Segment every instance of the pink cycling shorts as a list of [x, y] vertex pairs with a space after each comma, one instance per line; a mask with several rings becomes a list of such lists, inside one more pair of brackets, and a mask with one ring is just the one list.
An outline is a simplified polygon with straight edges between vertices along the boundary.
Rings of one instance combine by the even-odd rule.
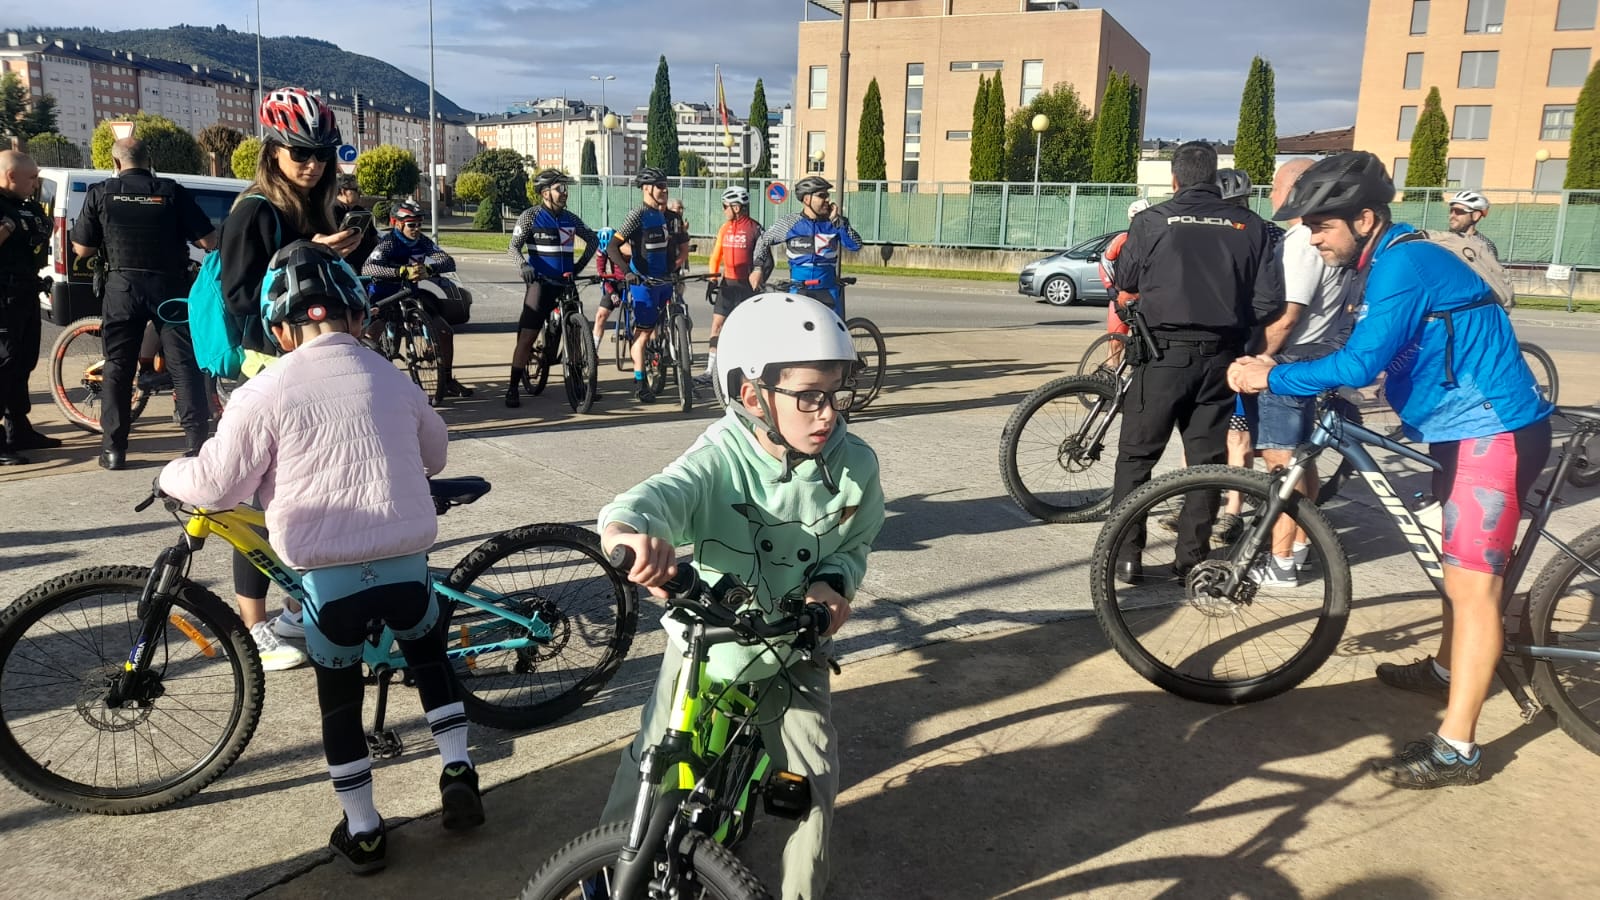
[[1551, 430], [1548, 417], [1516, 431], [1431, 445], [1430, 454], [1444, 466], [1434, 477], [1434, 495], [1443, 500], [1443, 563], [1467, 569], [1503, 576], [1515, 545], [1521, 514], [1521, 498], [1526, 497], [1547, 461], [1551, 445]]

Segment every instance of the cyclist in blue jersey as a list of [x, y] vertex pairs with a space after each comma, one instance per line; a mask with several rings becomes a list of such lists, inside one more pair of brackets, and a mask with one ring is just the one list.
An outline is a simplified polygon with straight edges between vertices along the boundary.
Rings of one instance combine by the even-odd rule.
[[1280, 220], [1299, 218], [1311, 231], [1310, 242], [1328, 265], [1354, 269], [1346, 295], [1362, 303], [1343, 349], [1311, 361], [1277, 364], [1268, 356], [1240, 358], [1229, 371], [1229, 383], [1238, 390], [1307, 397], [1340, 386], [1365, 386], [1387, 370], [1386, 392], [1411, 440], [1430, 442], [1430, 454], [1443, 465], [1434, 475], [1433, 494], [1443, 505], [1444, 628], [1437, 656], [1406, 665], [1380, 664], [1376, 674], [1385, 685], [1421, 693], [1448, 704], [1437, 731], [1407, 745], [1397, 757], [1372, 764], [1375, 777], [1402, 788], [1430, 788], [1479, 781], [1482, 756], [1475, 742], [1476, 723], [1503, 650], [1501, 607], [1505, 571], [1513, 549], [1523, 501], [1543, 467], [1551, 447], [1550, 403], [1543, 397], [1519, 351], [1513, 326], [1488, 283], [1452, 252], [1417, 235], [1411, 226], [1391, 222], [1389, 205], [1396, 190], [1380, 159], [1359, 150], [1325, 158], [1301, 175], [1275, 217]]
[[[628, 273], [635, 334], [631, 348], [637, 398], [644, 403], [654, 403], [655, 396], [644, 379], [643, 346], [673, 290], [672, 284], [648, 285], [637, 283], [641, 277], [668, 278], [686, 262], [688, 237], [680, 216], [666, 207], [669, 194], [667, 176], [659, 169], [648, 167], [636, 174], [635, 183], [642, 191], [642, 204], [631, 211], [621, 226], [617, 228], [606, 252], [617, 268]], [[630, 249], [623, 254], [624, 245]]]
[[[573, 276], [584, 269], [599, 248], [598, 236], [579, 217], [567, 209], [568, 186], [573, 180], [556, 169], [545, 169], [534, 177], [534, 186], [541, 203], [524, 211], [516, 222], [507, 251], [509, 257], [519, 265], [526, 287], [505, 401], [507, 408], [520, 407], [520, 391], [539, 336], [555, 308], [560, 291], [555, 285], [570, 283]], [[582, 238], [586, 246], [574, 263], [575, 238]]]
[[797, 290], [829, 306], [843, 319], [845, 315], [838, 282], [842, 248], [858, 252], [862, 246], [861, 239], [831, 199], [832, 184], [820, 176], [809, 176], [796, 183], [794, 191], [802, 211], [784, 217], [766, 230], [757, 241], [753, 259], [752, 288], [759, 293], [774, 268], [773, 244], [781, 244], [788, 260], [790, 279], [797, 282], [816, 281], [816, 287]]

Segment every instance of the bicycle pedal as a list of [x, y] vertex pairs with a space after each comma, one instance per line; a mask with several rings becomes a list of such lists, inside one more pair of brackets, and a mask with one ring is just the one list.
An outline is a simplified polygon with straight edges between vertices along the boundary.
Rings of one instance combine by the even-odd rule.
[[809, 781], [805, 776], [792, 772], [779, 770], [772, 773], [766, 783], [763, 799], [764, 810], [770, 815], [796, 821], [806, 815], [812, 807], [811, 789]]

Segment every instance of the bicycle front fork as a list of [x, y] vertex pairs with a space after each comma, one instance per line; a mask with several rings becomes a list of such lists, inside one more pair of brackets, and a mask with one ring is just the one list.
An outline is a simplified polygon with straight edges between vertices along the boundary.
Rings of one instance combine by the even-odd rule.
[[119, 708], [131, 703], [146, 708], [164, 692], [159, 677], [151, 674], [150, 669], [157, 643], [161, 640], [175, 593], [179, 586], [190, 549], [181, 543], [163, 550], [152, 569], [137, 605], [136, 616], [140, 624], [139, 634], [119, 674], [111, 681], [104, 701], [109, 708]]

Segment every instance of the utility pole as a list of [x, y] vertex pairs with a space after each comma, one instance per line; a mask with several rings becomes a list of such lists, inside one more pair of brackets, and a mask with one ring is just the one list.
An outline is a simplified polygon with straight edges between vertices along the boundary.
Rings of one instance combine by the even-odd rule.
[[849, 49], [850, 23], [851, 15], [850, 6], [851, 0], [840, 0], [841, 13], [843, 17], [840, 59], [840, 70], [838, 100], [838, 139], [837, 162], [838, 166], [837, 185], [838, 199], [842, 202], [845, 191], [847, 144], [846, 138], [848, 85], [849, 75], [848, 69], [850, 56]]
[[433, 0], [429, 0], [429, 74], [428, 147], [431, 236], [436, 241], [438, 236], [438, 197], [436, 151], [436, 136], [437, 122], [435, 104], [434, 22], [433, 17]]
[[260, 0], [256, 0], [256, 43], [257, 57], [256, 104], [258, 108], [256, 117], [257, 123], [257, 138], [264, 138], [264, 127], [259, 114], [259, 103], [266, 98], [263, 80], [262, 45]]

